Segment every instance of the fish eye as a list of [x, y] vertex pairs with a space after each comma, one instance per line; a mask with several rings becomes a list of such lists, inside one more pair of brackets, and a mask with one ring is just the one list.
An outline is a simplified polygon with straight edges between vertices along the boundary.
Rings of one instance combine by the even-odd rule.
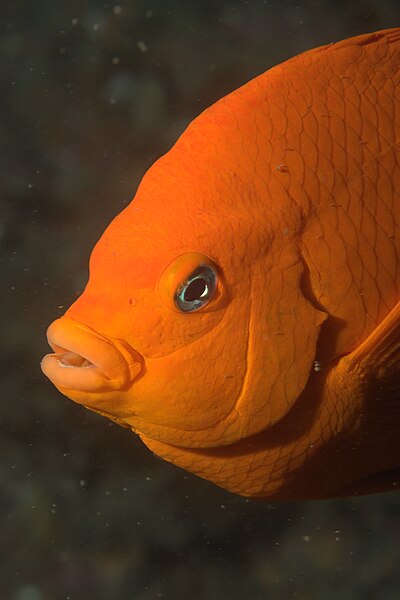
[[197, 311], [208, 305], [216, 297], [220, 298], [224, 287], [219, 268], [207, 255], [196, 252], [189, 252], [177, 256], [166, 266], [159, 279], [157, 288], [159, 297], [165, 306], [174, 311], [183, 314]]
[[217, 285], [217, 272], [209, 265], [201, 265], [191, 273], [189, 277], [182, 283], [178, 287], [175, 293], [174, 301], [177, 308], [184, 312], [191, 312], [201, 308], [210, 302], [214, 295]]

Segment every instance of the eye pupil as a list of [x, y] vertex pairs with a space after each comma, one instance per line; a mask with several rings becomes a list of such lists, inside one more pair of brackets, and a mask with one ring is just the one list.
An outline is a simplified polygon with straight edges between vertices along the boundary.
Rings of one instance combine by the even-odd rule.
[[199, 300], [206, 293], [207, 289], [207, 285], [204, 279], [200, 278], [200, 277], [195, 279], [191, 282], [189, 284], [186, 288], [184, 292], [184, 298], [185, 302], [192, 302], [195, 300]]
[[198, 310], [209, 303], [212, 299], [216, 291], [217, 285], [217, 274], [214, 268], [209, 265], [200, 265], [177, 289], [175, 295], [175, 305], [183, 312], [190, 312]]

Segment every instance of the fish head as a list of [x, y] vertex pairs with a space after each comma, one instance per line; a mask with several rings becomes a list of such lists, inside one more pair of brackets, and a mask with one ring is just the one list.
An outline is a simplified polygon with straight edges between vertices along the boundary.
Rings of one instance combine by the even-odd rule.
[[48, 339], [54, 351], [43, 359], [42, 369], [61, 392], [73, 400], [145, 436], [170, 444], [187, 447], [212, 447], [230, 444], [274, 424], [290, 410], [304, 387], [313, 362], [319, 327], [325, 317], [305, 298], [301, 284], [303, 268], [294, 239], [286, 239], [283, 225], [264, 215], [264, 188], [259, 187], [254, 177], [239, 171], [232, 146], [224, 141], [212, 146], [198, 143], [195, 162], [187, 143], [180, 143], [155, 163], [145, 176], [133, 201], [110, 224], [95, 247], [91, 256], [89, 281], [83, 293], [65, 314], [48, 328]]

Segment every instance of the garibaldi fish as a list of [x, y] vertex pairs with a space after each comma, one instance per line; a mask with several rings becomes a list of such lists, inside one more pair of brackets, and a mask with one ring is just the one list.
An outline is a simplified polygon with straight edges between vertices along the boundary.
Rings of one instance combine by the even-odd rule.
[[48, 340], [54, 352], [43, 359], [42, 369], [59, 390], [74, 401], [134, 431], [153, 452], [171, 462], [240, 495], [281, 500], [319, 498], [397, 489], [400, 470], [400, 29], [391, 29], [355, 37], [308, 51], [265, 72], [205, 110], [188, 127], [169, 152], [156, 161], [144, 177], [133, 201], [111, 222], [92, 252], [88, 285], [76, 302], [48, 328]]

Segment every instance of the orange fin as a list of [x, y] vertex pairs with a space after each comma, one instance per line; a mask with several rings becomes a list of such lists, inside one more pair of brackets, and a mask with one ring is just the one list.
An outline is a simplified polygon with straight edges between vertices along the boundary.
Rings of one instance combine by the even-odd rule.
[[342, 359], [344, 368], [350, 372], [354, 371], [372, 374], [378, 383], [385, 386], [393, 386], [393, 392], [397, 391], [397, 395], [400, 399], [400, 302], [398, 302], [390, 312], [368, 337], [362, 342], [358, 348]]
[[[353, 463], [359, 461], [364, 465], [359, 473], [364, 476], [341, 491], [340, 495], [375, 493], [400, 489], [400, 438], [398, 433], [400, 422], [400, 301], [390, 312], [357, 349], [341, 359], [338, 364], [337, 374], [341, 392], [349, 404], [355, 406], [357, 418], [355, 431], [348, 434], [351, 442]], [[359, 447], [358, 457], [355, 451]]]
[[380, 367], [387, 368], [392, 364], [397, 364], [398, 369], [400, 366], [400, 301], [395, 306], [360, 346], [347, 357], [357, 366], [361, 362], [367, 362]]

